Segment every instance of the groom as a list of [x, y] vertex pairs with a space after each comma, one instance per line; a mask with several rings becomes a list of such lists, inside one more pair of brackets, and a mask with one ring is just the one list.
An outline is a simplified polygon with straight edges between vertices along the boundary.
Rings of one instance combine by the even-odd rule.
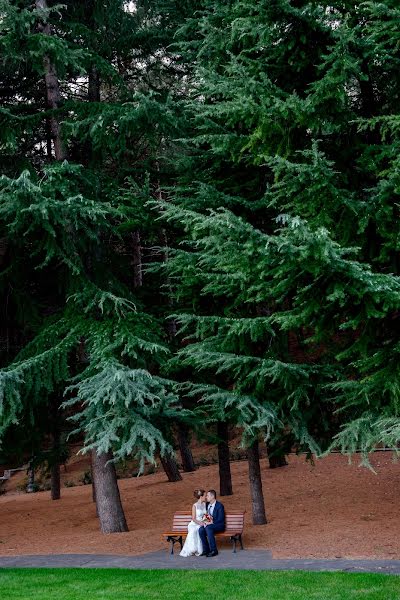
[[213, 557], [218, 555], [218, 552], [215, 539], [215, 533], [225, 531], [225, 513], [223, 504], [216, 500], [216, 490], [208, 490], [206, 497], [208, 503], [207, 512], [210, 516], [212, 520], [210, 524], [205, 524], [200, 526], [199, 533], [201, 541], [202, 541], [203, 549], [201, 556]]

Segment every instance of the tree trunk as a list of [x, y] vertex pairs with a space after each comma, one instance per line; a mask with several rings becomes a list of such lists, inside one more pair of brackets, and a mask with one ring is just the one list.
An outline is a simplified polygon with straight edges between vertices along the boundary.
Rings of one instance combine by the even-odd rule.
[[[46, 94], [46, 102], [49, 109], [55, 110], [59, 108], [61, 103], [61, 96], [59, 83], [54, 65], [51, 61], [49, 56], [45, 55], [43, 60]], [[67, 158], [66, 151], [62, 140], [60, 124], [56, 117], [53, 114], [49, 119], [50, 129], [54, 147], [54, 152], [56, 160], [61, 161]], [[38, 24], [38, 30], [44, 34], [50, 36], [52, 35], [51, 27], [49, 23], [45, 21]], [[36, 0], [35, 5], [37, 10], [48, 10], [47, 0]]]
[[34, 458], [32, 457], [29, 463], [27, 474], [28, 478], [26, 490], [27, 493], [33, 493], [35, 490], [35, 484], [34, 479], [35, 475], [34, 462]]
[[60, 499], [61, 482], [60, 475], [60, 433], [59, 410], [58, 398], [52, 398], [50, 401], [50, 407], [52, 430], [52, 451], [51, 474], [51, 499], [56, 500]]
[[268, 441], [266, 445], [267, 449], [267, 453], [269, 464], [269, 468], [273, 469], [282, 467], [288, 465], [284, 451], [279, 444], [269, 444]]
[[[171, 341], [173, 341], [177, 334], [177, 322], [175, 318], [169, 317], [166, 322], [167, 333]], [[168, 239], [166, 229], [162, 228], [160, 233], [161, 237], [161, 243], [164, 248], [162, 259], [164, 263], [168, 262]], [[168, 307], [169, 312], [172, 313], [174, 305], [173, 292], [170, 277], [167, 277], [166, 288], [168, 291], [167, 297]], [[160, 184], [158, 184], [159, 195], [158, 193], [159, 200], [162, 200], [162, 195], [160, 187]]]
[[88, 102], [100, 102], [100, 79], [98, 71], [96, 65], [92, 65], [89, 67], [88, 78]]
[[50, 118], [46, 116], [46, 150], [48, 161], [51, 162], [53, 158], [52, 136], [51, 125]]
[[189, 430], [188, 426], [184, 423], [178, 423], [177, 427], [178, 439], [179, 446], [181, 457], [183, 469], [184, 472], [192, 472], [196, 470], [196, 468], [193, 457], [190, 447], [189, 442]]
[[114, 464], [109, 462], [113, 457], [112, 452], [98, 454], [94, 450], [92, 456], [93, 478], [96, 494], [96, 501], [97, 511], [100, 523], [100, 528], [103, 533], [109, 533], [126, 532], [128, 529], [122, 505], [119, 491], [115, 468]]
[[96, 491], [94, 479], [93, 469], [91, 469], [92, 481], [92, 502], [96, 503]]
[[133, 287], [136, 288], [141, 287], [143, 282], [142, 277], [142, 257], [140, 235], [139, 230], [132, 233], [132, 254], [133, 276]]
[[229, 430], [227, 422], [218, 421], [217, 426], [217, 434], [219, 439], [218, 446], [219, 475], [220, 481], [220, 495], [225, 496], [233, 494], [231, 473], [230, 464], [229, 446], [228, 441], [229, 440], [228, 436]]
[[266, 524], [267, 520], [265, 510], [260, 467], [258, 441], [256, 441], [247, 449], [250, 488], [252, 503], [253, 524], [256, 525]]
[[91, 481], [92, 493], [92, 502], [94, 502], [96, 507], [96, 516], [98, 516], [97, 504], [96, 499], [96, 490], [94, 478], [93, 457], [94, 452], [95, 454], [95, 450], [92, 450], [90, 457], [91, 457], [90, 466]]
[[60, 467], [59, 462], [54, 462], [51, 468], [51, 499], [56, 500], [60, 499], [61, 494], [60, 490], [61, 490]]
[[273, 456], [268, 455], [269, 467], [271, 469], [283, 467], [288, 465], [285, 455], [271, 455]]
[[[101, 168], [103, 160], [102, 154], [100, 149], [94, 145], [92, 138], [89, 135], [82, 145], [82, 158], [85, 165], [86, 163], [89, 167], [93, 167]], [[88, 67], [88, 94], [87, 99], [89, 103], [100, 103], [101, 99], [100, 94], [100, 84], [101, 86], [100, 76], [96, 65], [93, 64]], [[93, 14], [92, 19], [89, 21], [92, 31], [96, 31], [96, 24], [93, 19]], [[92, 13], [93, 11], [93, 5], [92, 7]]]
[[178, 466], [176, 461], [174, 457], [168, 454], [166, 454], [163, 456], [160, 455], [160, 460], [166, 474], [170, 482], [174, 482], [182, 480], [182, 478], [179, 472]]

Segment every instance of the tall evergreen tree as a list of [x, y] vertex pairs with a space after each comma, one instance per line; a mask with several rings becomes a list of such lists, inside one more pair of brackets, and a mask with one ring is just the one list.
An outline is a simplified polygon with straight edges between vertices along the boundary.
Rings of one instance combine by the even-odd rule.
[[[146, 185], [146, 171], [156, 171], [156, 151], [172, 122], [167, 98], [179, 71], [170, 61], [166, 48], [167, 33], [155, 31], [160, 7], [139, 2], [135, 9], [118, 0], [93, 3], [71, 2], [64, 6], [51, 2], [3, 2], [0, 39], [4, 68], [1, 141], [4, 152], [0, 188], [1, 234], [6, 251], [2, 255], [2, 295], [7, 298], [6, 321], [18, 334], [15, 344], [2, 354], [3, 367], [0, 373], [1, 431], [16, 423], [26, 408], [49, 400], [56, 390], [64, 391], [74, 378], [67, 395], [66, 407], [79, 403], [78, 414], [87, 449], [94, 447], [103, 457], [134, 455], [141, 461], [153, 459], [156, 452], [172, 451], [162, 434], [162, 423], [181, 419], [183, 414], [169, 383], [160, 377], [160, 370], [168, 350], [162, 324], [164, 308], [157, 303], [159, 283], [149, 279], [139, 289], [136, 284], [152, 254], [143, 255], [143, 243], [151, 244], [159, 234], [139, 186]], [[164, 20], [172, 29], [177, 10]]]
[[[193, 100], [185, 106], [194, 128], [183, 163], [185, 167], [174, 203], [159, 203], [165, 218], [176, 225], [183, 224], [189, 236], [164, 267], [174, 282], [183, 313], [178, 320], [191, 337], [179, 356], [211, 385], [216, 383], [239, 404], [242, 393], [269, 405], [283, 431], [290, 431], [301, 447], [317, 453], [328, 446], [334, 434], [341, 429], [334, 441], [345, 452], [370, 451], [381, 442], [395, 448], [399, 440], [396, 320], [399, 298], [397, 235], [392, 228], [396, 210], [398, 164], [399, 80], [396, 74], [398, 63], [398, 8], [395, 2], [334, 2], [326, 4], [307, 1], [209, 3], [200, 19], [191, 47], [196, 50], [196, 69], [193, 75]], [[217, 398], [215, 391], [203, 385], [203, 399]]]

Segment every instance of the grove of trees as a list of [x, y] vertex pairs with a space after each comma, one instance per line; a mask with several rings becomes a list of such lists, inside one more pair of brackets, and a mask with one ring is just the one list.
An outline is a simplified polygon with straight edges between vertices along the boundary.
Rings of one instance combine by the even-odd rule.
[[229, 431], [240, 431], [247, 452], [254, 524], [266, 523], [259, 459], [259, 441], [265, 440], [272, 467], [282, 465], [291, 449], [319, 455], [335, 448], [348, 455], [360, 451], [364, 464], [379, 445], [398, 451], [400, 439], [400, 340], [400, 243], [399, 232], [400, 170], [400, 8], [395, 0], [380, 2], [292, 0], [97, 1], [0, 0], [1, 101], [0, 258], [0, 432], [2, 461], [38, 454], [47, 443], [53, 499], [60, 498], [59, 472], [66, 430], [79, 436], [86, 451], [90, 451], [97, 511], [103, 532], [127, 530], [113, 463], [117, 459], [160, 460], [170, 480], [180, 478], [173, 450], [179, 447], [184, 471], [195, 469], [190, 450], [191, 434], [207, 435], [217, 442], [222, 495], [234, 493], [229, 464]]

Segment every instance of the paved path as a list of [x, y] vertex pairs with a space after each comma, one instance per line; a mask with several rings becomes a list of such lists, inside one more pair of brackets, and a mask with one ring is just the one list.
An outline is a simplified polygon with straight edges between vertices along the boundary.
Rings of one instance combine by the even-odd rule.
[[178, 555], [170, 555], [166, 550], [138, 556], [97, 555], [85, 554], [35, 555], [0, 557], [0, 567], [66, 567], [101, 568], [156, 569], [170, 569], [217, 570], [221, 569], [288, 570], [365, 572], [392, 574], [400, 575], [400, 560], [365, 560], [335, 559], [273, 559], [270, 552], [262, 550], [249, 550], [239, 551], [235, 554], [223, 549], [216, 558], [198, 557], [183, 558]]

